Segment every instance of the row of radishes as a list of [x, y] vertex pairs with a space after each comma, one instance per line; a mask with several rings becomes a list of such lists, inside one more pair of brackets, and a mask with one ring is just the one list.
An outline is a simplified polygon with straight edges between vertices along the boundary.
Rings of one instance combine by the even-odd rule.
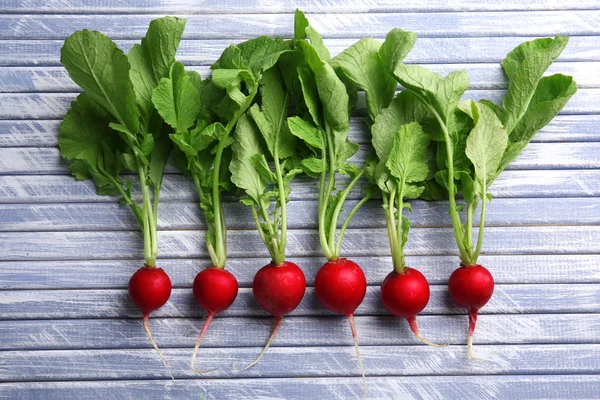
[[[238, 292], [238, 280], [225, 269], [227, 250], [226, 222], [221, 199], [222, 192], [238, 190], [253, 216], [259, 234], [273, 260], [257, 272], [253, 282], [253, 294], [258, 304], [275, 318], [275, 327], [264, 349], [248, 368], [257, 363], [274, 339], [284, 316], [296, 308], [306, 292], [306, 277], [297, 265], [285, 260], [289, 184], [300, 173], [316, 179], [319, 187], [318, 213], [320, 245], [327, 260], [315, 277], [315, 293], [326, 308], [348, 317], [363, 377], [353, 314], [365, 297], [367, 284], [362, 268], [341, 255], [342, 239], [354, 213], [376, 193], [381, 193], [394, 269], [381, 284], [381, 301], [392, 314], [406, 319], [416, 336], [429, 345], [417, 328], [416, 317], [428, 304], [430, 289], [426, 278], [418, 271], [405, 265], [404, 252], [410, 225], [402, 210], [410, 208], [409, 199], [437, 200], [446, 197], [462, 265], [449, 278], [449, 293], [458, 305], [469, 310], [469, 351], [479, 309], [491, 298], [495, 284], [489, 271], [476, 263], [481, 250], [486, 205], [491, 199], [486, 189], [527, 144], [536, 131], [549, 122], [577, 90], [573, 78], [558, 74], [543, 78], [544, 72], [566, 45], [568, 38], [540, 39], [521, 44], [501, 64], [510, 83], [502, 108], [486, 100], [460, 102], [470, 83], [465, 71], [454, 71], [444, 78], [422, 67], [402, 63], [417, 39], [415, 34], [394, 28], [382, 43], [366, 37], [333, 58], [301, 11], [295, 12], [293, 40], [262, 36], [227, 48], [212, 67], [212, 78], [203, 79], [174, 59], [186, 20], [168, 17], [152, 21], [145, 38], [125, 55], [111, 40], [98, 32], [81, 30], [66, 39], [60, 58], [73, 80], [85, 91], [74, 101], [60, 128], [61, 155], [69, 161], [72, 174], [79, 179], [94, 179], [99, 194], [119, 196], [132, 210], [144, 233], [145, 265], [130, 278], [129, 293], [132, 300], [142, 311], [145, 330], [163, 362], [167, 365], [148, 328], [148, 314], [166, 304], [172, 290], [169, 276], [155, 265], [158, 252], [157, 215], [161, 182], [166, 161], [171, 153], [177, 166], [194, 181], [207, 224], [206, 246], [213, 265], [198, 273], [193, 283], [194, 298], [209, 313], [193, 352], [191, 368], [195, 370], [196, 353], [214, 316], [232, 306]], [[374, 150], [361, 168], [347, 161], [359, 148], [348, 139], [349, 122], [359, 89], [366, 94], [367, 120]], [[361, 178], [369, 182], [363, 198], [340, 220], [345, 200]], [[142, 204], [133, 195], [129, 171], [138, 174]], [[479, 231], [474, 242], [474, 213], [480, 208]], [[395, 95], [399, 82], [405, 90]]]

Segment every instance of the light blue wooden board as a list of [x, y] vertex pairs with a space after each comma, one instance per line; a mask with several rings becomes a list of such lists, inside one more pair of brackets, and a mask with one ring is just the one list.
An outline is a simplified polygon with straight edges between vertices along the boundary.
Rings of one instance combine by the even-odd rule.
[[[305, 10], [335, 55], [364, 34], [381, 39], [392, 26], [415, 30], [421, 36], [406, 62], [425, 63], [439, 73], [466, 68], [473, 84], [469, 97], [500, 100], [506, 85], [497, 62], [525, 37], [572, 33], [570, 44], [551, 71], [572, 74], [581, 86], [578, 94], [560, 116], [534, 138], [534, 144], [494, 183], [482, 262], [492, 270], [497, 283], [495, 296], [482, 312], [475, 341], [478, 355], [489, 360], [482, 364], [468, 362], [465, 349], [466, 317], [449, 299], [444, 285], [457, 262], [449, 228], [444, 204], [415, 203], [408, 263], [424, 272], [432, 285], [432, 299], [419, 321], [424, 334], [436, 342], [451, 341], [450, 349], [429, 349], [416, 342], [405, 322], [385, 315], [378, 293], [378, 285], [391, 268], [379, 202], [374, 199], [356, 216], [345, 247], [365, 269], [370, 287], [356, 319], [368, 374], [385, 376], [368, 378], [368, 398], [595, 398], [600, 391], [599, 364], [600, 266], [599, 227], [600, 169], [598, 142], [600, 138], [600, 51], [598, 37], [599, 1], [414, 1], [273, 1], [223, 2], [160, 0], [123, 2], [112, 0], [5, 1], [2, 5], [0, 40], [0, 220], [0, 340], [0, 369], [0, 379], [28, 383], [0, 383], [0, 398], [72, 399], [105, 397], [134, 398], [201, 398], [205, 389], [213, 399], [264, 398], [361, 398], [362, 388], [346, 320], [320, 308], [310, 287], [300, 306], [286, 321], [264, 364], [244, 374], [230, 372], [232, 361], [249, 361], [257, 354], [273, 324], [256, 305], [249, 289], [254, 272], [267, 261], [248, 213], [234, 198], [227, 197], [226, 209], [232, 230], [229, 266], [243, 288], [233, 307], [214, 323], [201, 354], [202, 364], [223, 367], [207, 379], [199, 379], [186, 368], [203, 313], [194, 302], [189, 289], [195, 273], [209, 262], [203, 249], [203, 226], [193, 186], [181, 174], [166, 175], [161, 211], [161, 266], [168, 271], [176, 288], [168, 304], [152, 316], [151, 325], [177, 376], [186, 378], [172, 384], [143, 334], [137, 309], [129, 302], [125, 288], [129, 277], [140, 265], [141, 241], [128, 210], [94, 193], [93, 184], [74, 181], [57, 160], [57, 130], [60, 119], [78, 90], [57, 61], [63, 38], [79, 27], [98, 27], [113, 36], [125, 51], [142, 35], [149, 20], [164, 13], [192, 14], [177, 58], [204, 75], [226, 45], [261, 33], [291, 35], [291, 13], [296, 6]], [[310, 286], [322, 259], [315, 236], [316, 183], [302, 179], [293, 184], [289, 257], [303, 268]], [[363, 144], [369, 142], [361, 108], [352, 121], [351, 138]], [[361, 186], [350, 194], [354, 202], [360, 197]], [[364, 160], [365, 149], [355, 159]]]

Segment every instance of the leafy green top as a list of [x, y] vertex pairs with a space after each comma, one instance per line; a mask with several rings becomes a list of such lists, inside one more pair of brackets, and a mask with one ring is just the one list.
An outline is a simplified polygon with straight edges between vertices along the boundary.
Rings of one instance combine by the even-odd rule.
[[[66, 39], [61, 51], [61, 61], [71, 77], [84, 91], [72, 104], [60, 127], [59, 144], [62, 156], [69, 161], [71, 171], [77, 179], [93, 179], [100, 195], [120, 195], [122, 202], [130, 206], [143, 230], [146, 265], [154, 266], [158, 250], [156, 229], [159, 193], [165, 164], [171, 149], [168, 137], [169, 130], [150, 102], [150, 94], [161, 78], [167, 76], [185, 26], [185, 20], [172, 17], [166, 17], [152, 21], [141, 45], [135, 45], [127, 56], [107, 37], [96, 31], [81, 30], [76, 32]], [[138, 173], [142, 196], [142, 207], [132, 197], [132, 182], [121, 177], [123, 171], [134, 171]]]
[[[206, 245], [214, 266], [224, 268], [226, 259], [226, 224], [221, 202], [221, 193], [232, 189], [236, 180], [223, 165], [234, 165], [237, 161], [231, 156], [230, 146], [233, 141], [231, 134], [237, 124], [239, 129], [247, 124], [244, 116], [254, 101], [259, 89], [259, 83], [266, 79], [279, 57], [290, 49], [281, 39], [263, 36], [226, 48], [212, 67], [212, 78], [203, 80], [193, 71], [185, 71], [181, 63], [172, 64], [169, 76], [160, 80], [152, 95], [152, 101], [160, 114], [175, 132], [170, 137], [176, 148], [176, 161], [180, 168], [192, 177], [195, 182], [207, 224]], [[252, 114], [266, 127], [276, 116], [277, 111], [262, 113], [253, 108]], [[273, 110], [270, 104], [267, 109]]]
[[[386, 57], [380, 52], [386, 68], [426, 110], [426, 115], [420, 117], [437, 146], [435, 180], [449, 192], [450, 209], [456, 242], [459, 248], [461, 261], [467, 265], [475, 264], [481, 251], [486, 205], [491, 198], [487, 190], [494, 180], [525, 147], [536, 132], [544, 126], [560, 111], [577, 89], [572, 77], [559, 74], [545, 77], [543, 75], [554, 59], [558, 57], [566, 45], [569, 38], [557, 37], [553, 39], [538, 39], [521, 44], [507, 55], [502, 65], [510, 84], [502, 108], [486, 100], [458, 103], [470, 84], [465, 71], [452, 72], [444, 78], [420, 66], [402, 64], [396, 56]], [[476, 247], [473, 243], [473, 217], [480, 200], [482, 205]], [[461, 221], [455, 195], [461, 193], [467, 206], [465, 225]]]

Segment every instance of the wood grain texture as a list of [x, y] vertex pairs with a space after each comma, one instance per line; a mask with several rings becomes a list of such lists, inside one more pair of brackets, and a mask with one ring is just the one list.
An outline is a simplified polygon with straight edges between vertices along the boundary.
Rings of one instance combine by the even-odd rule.
[[[127, 290], [108, 289], [104, 290], [79, 290], [75, 290], [11, 291], [0, 291], [0, 319], [70, 319], [93, 318], [138, 318], [141, 322], [141, 311], [130, 301]], [[566, 313], [600, 313], [600, 284], [503, 284], [496, 286], [494, 295], [490, 301], [480, 312], [482, 316], [487, 314]], [[160, 309], [152, 313], [152, 317], [202, 317], [207, 314], [196, 303], [191, 292], [189, 289], [173, 289], [170, 300]], [[464, 309], [458, 308], [452, 301], [448, 294], [446, 285], [432, 285], [430, 302], [421, 315], [444, 314], [465, 314]], [[220, 315], [228, 317], [253, 316], [267, 316], [266, 312], [259, 307], [252, 295], [250, 288], [242, 288], [232, 306]], [[291, 316], [300, 316], [335, 315], [330, 311], [323, 308], [318, 301], [312, 288], [307, 288], [306, 294], [297, 309], [290, 313]], [[355, 315], [388, 315], [381, 302], [379, 286], [369, 286], [364, 302], [357, 309]]]
[[[125, 289], [131, 276], [143, 263], [141, 259], [123, 260], [19, 261], [0, 261], [0, 289], [89, 289], [116, 288]], [[600, 254], [588, 255], [568, 254], [566, 255], [529, 255], [525, 257], [518, 255], [482, 255], [479, 261], [492, 272], [496, 283], [525, 284], [600, 283]], [[451, 273], [458, 265], [458, 258], [452, 254], [447, 256], [407, 256], [407, 264], [421, 271], [431, 284], [446, 284]], [[190, 288], [197, 273], [211, 264], [209, 258], [185, 259], [168, 259], [162, 258], [159, 265], [168, 272], [174, 286], [180, 288]], [[390, 256], [372, 257], [361, 256], [351, 258], [365, 269], [368, 285], [379, 285], [392, 268], [392, 261]], [[241, 287], [250, 287], [256, 271], [268, 260], [249, 258], [229, 258], [227, 262], [227, 269], [235, 275]], [[316, 272], [325, 260], [321, 255], [316, 257], [288, 258], [303, 270], [309, 285], [313, 284]]]
[[[497, 374], [592, 374], [600, 367], [600, 344], [570, 345], [512, 345], [509, 350], [506, 346], [480, 345], [476, 347], [477, 355], [486, 362], [469, 362], [464, 346], [450, 346], [442, 350], [426, 346], [361, 346], [361, 353], [365, 367], [369, 374], [377, 376], [409, 375], [413, 376], [470, 374], [474, 375]], [[65, 379], [80, 380], [121, 378], [126, 379], [146, 379], [167, 378], [168, 374], [153, 349], [101, 350], [12, 351], [5, 353], [6, 366], [0, 365], [0, 380], [17, 382]], [[259, 364], [245, 371], [231, 371], [252, 362], [261, 348], [257, 347], [232, 349], [224, 348], [209, 348], [202, 351], [202, 365], [219, 368], [203, 375], [207, 378], [255, 377], [267, 376], [284, 378], [295, 377], [339, 377], [360, 375], [348, 332], [348, 345], [343, 347], [311, 347], [271, 348]], [[189, 368], [190, 349], [168, 349], [163, 347], [162, 351], [175, 378], [198, 378], [197, 374]]]
[[[130, 349], [139, 348], [152, 348], [137, 319], [72, 319], [68, 320], [24, 320], [20, 321], [6, 320], [0, 324], [0, 335], [4, 338], [0, 344], [0, 350]], [[597, 342], [597, 333], [600, 328], [600, 314], [564, 314], [559, 317], [555, 314], [485, 315], [478, 323], [476, 342], [480, 344], [593, 344]], [[316, 317], [286, 317], [273, 347], [337, 346], [348, 345], [348, 323], [346, 319], [338, 316]], [[249, 317], [233, 318], [217, 317], [211, 324], [209, 332], [202, 344], [203, 348], [226, 347], [261, 347], [273, 326], [273, 317]], [[406, 346], [421, 344], [412, 334], [405, 320], [388, 315], [374, 316], [357, 316], [355, 320], [361, 346]], [[197, 318], [151, 318], [151, 328], [154, 336], [160, 339], [160, 345], [165, 348], [192, 349], [204, 321]], [[467, 339], [467, 316], [425, 315], [418, 318], [419, 330], [431, 341], [463, 346]]]
[[[61, 120], [0, 120], [0, 147], [53, 147], [58, 146], [58, 133]], [[532, 138], [532, 142], [600, 142], [600, 132], [597, 128], [600, 123], [600, 115], [558, 115]], [[352, 117], [349, 135], [350, 140], [361, 144], [370, 142], [370, 132], [363, 117]]]
[[[138, 258], [142, 253], [142, 235], [139, 231], [85, 232], [0, 232], [0, 261], [39, 260], [107, 259], [127, 259]], [[574, 253], [589, 254], [600, 253], [600, 243], [596, 240], [600, 232], [600, 226], [513, 226], [509, 227], [490, 227], [486, 229], [482, 254], [570, 254]], [[200, 230], [183, 230], [179, 231], [159, 231], [159, 256], [169, 258], [188, 258], [207, 257], [208, 253], [203, 246], [205, 232]], [[406, 255], [449, 255], [457, 252], [451, 228], [417, 228], [411, 229]], [[342, 254], [347, 257], [360, 256], [386, 256], [390, 253], [385, 228], [347, 229], [342, 247]], [[228, 256], [233, 257], [243, 257], [268, 259], [268, 253], [255, 230], [229, 230], [228, 235]], [[322, 256], [316, 229], [288, 229], [287, 255], [292, 257]]]
[[[0, 384], [0, 393], [14, 399], [85, 399], [107, 398], [117, 392], [120, 399], [134, 399], [145, 398], [170, 399], [190, 398], [235, 400], [240, 399], [261, 398], [298, 400], [308, 398], [319, 398], [337, 400], [361, 397], [363, 392], [363, 383], [360, 377], [339, 378], [249, 379], [188, 379], [175, 382], [166, 379], [137, 381], [112, 381], [13, 383]], [[588, 399], [600, 390], [600, 381], [594, 375], [571, 375], [567, 376], [549, 375], [508, 375], [494, 376], [485, 375], [481, 376], [387, 377], [369, 377], [367, 389], [368, 399], [419, 399], [466, 398], [471, 397], [483, 400], [503, 398], [521, 398], [545, 400], [551, 398]]]
[[[538, 36], [571, 35], [576, 36], [600, 34], [600, 10], [574, 10], [567, 13], [560, 11], [482, 12], [472, 13], [421, 13], [313, 14], [309, 17], [311, 25], [326, 38], [342, 38], [371, 36], [378, 37], [384, 36], [401, 21], [402, 29], [418, 33], [422, 37], [431, 37]], [[0, 33], [0, 39], [64, 39], [77, 29], [97, 30], [114, 39], [137, 39], [142, 37], [154, 15], [35, 15], [7, 15], [0, 15], [0, 24], [5, 27]], [[272, 15], [264, 14], [244, 15], [200, 14], [178, 15], [187, 19], [184, 39], [242, 39], [262, 35], [292, 37], [293, 13]]]
[[[500, 63], [508, 52], [527, 39], [519, 36], [494, 37], [444, 38], [429, 38], [421, 36], [405, 60], [408, 63], [444, 64], [451, 63]], [[30, 40], [19, 38], [19, 40], [0, 40], [0, 66], [60, 66], [59, 57], [63, 41], [46, 39]], [[208, 66], [218, 59], [223, 50], [230, 44], [240, 42], [234, 37], [225, 39], [197, 40], [182, 40], [176, 58], [187, 65], [199, 65]], [[600, 55], [595, 36], [574, 36], [569, 39], [569, 44], [560, 57], [560, 61], [600, 61]], [[324, 42], [333, 56], [357, 41], [355, 39], [326, 39]], [[126, 52], [140, 40], [115, 40], [116, 44]], [[393, 26], [405, 28], [402, 23], [396, 22]], [[386, 35], [377, 36], [370, 34], [382, 41]]]
[[[70, 93], [24, 93], [20, 94], [8, 93], [0, 93], [0, 119], [55, 119], [62, 118], [69, 108], [72, 101], [76, 98], [76, 94]], [[560, 114], [600, 114], [600, 89], [592, 88], [590, 89], [580, 89], [577, 93], [562, 110]], [[463, 98], [476, 100], [487, 99], [499, 104], [506, 92], [502, 90], [468, 90]], [[356, 111], [362, 114], [366, 110], [363, 93], [360, 93]]]
[[[11, 92], [21, 93], [34, 92], [79, 92], [80, 88], [72, 81], [63, 67], [5, 67], [0, 70], [0, 93]], [[452, 71], [465, 69], [468, 73], [472, 89], [506, 89], [507, 83], [499, 64], [433, 64], [429, 69], [444, 76]], [[600, 74], [600, 62], [554, 62], [548, 70], [547, 75], [558, 73], [574, 76], [579, 88], [595, 88], [600, 87], [600, 82], [597, 78]], [[211, 73], [209, 66], [192, 66], [187, 68], [196, 71], [203, 77], [209, 77]]]
[[[129, 207], [114, 203], [72, 203], [70, 204], [0, 204], [0, 232], [35, 231], [83, 231], [98, 230], [107, 231], [136, 229], [138, 225]], [[501, 199], [493, 200], [487, 207], [485, 226], [546, 225], [600, 225], [600, 198], [535, 199], [531, 198]], [[158, 230], [206, 229], [205, 221], [198, 204], [194, 202], [164, 202], [159, 205]], [[412, 227], [443, 226], [450, 226], [450, 219], [448, 215], [448, 203], [444, 201], [437, 202], [411, 201], [412, 213], [408, 214]], [[287, 206], [291, 212], [288, 218], [288, 227], [294, 229], [314, 227], [317, 223], [317, 203], [313, 201], [293, 201]], [[376, 198], [366, 203], [352, 219], [350, 228], [385, 228], [385, 221], [381, 201]], [[255, 223], [248, 207], [238, 202], [229, 202], [224, 205], [229, 229], [255, 229]], [[358, 201], [353, 200], [347, 202], [345, 208], [350, 211]], [[572, 210], [568, 213], [563, 213], [565, 209]], [[475, 223], [480, 219], [476, 215]]]
[[129, 1], [125, 4], [117, 0], [57, 0], [45, 1], [41, 4], [33, 0], [7, 0], [3, 5], [3, 10], [8, 13], [54, 13], [58, 14], [95, 13], [117, 14], [124, 13], [181, 13], [190, 12], [202, 14], [255, 13], [292, 13], [297, 7], [307, 13], [324, 12], [334, 13], [345, 12], [397, 12], [448, 11], [485, 11], [496, 10], [503, 11], [526, 10], [586, 10], [598, 5], [594, 0], [568, 0], [558, 1], [536, 0], [525, 2], [514, 0], [493, 1], [489, 0], [474, 2], [466, 0], [438, 0], [423, 2], [416, 0], [404, 1], [400, 4], [393, 0], [378, 0], [374, 1], [362, 0], [343, 1], [339, 0], [322, 1], [316, 0], [296, 0], [292, 1], [274, 0], [266, 2], [258, 0], [246, 1], [239, 3], [186, 0], [154, 0], [150, 1], [140, 0]]

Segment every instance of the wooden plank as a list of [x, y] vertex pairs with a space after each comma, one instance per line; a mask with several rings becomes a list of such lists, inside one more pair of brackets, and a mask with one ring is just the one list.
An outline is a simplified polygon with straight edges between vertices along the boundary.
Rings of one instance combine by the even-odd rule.
[[[526, 170], [524, 171], [506, 171], [501, 174], [490, 188], [490, 193], [496, 198], [531, 197], [535, 198], [556, 197], [592, 197], [600, 195], [600, 170]], [[14, 176], [0, 175], [0, 203], [39, 203], [106, 202], [116, 202], [116, 198], [97, 195], [92, 181], [78, 181], [67, 175]], [[161, 190], [161, 201], [195, 201], [197, 197], [196, 189], [191, 181], [182, 175], [166, 175]], [[289, 185], [292, 190], [290, 197], [293, 200], [307, 199], [315, 200], [318, 195], [314, 181], [299, 176]], [[364, 185], [359, 183], [349, 195], [349, 199], [361, 199]], [[238, 201], [234, 198], [227, 197], [225, 201]], [[339, 179], [339, 185], [345, 184], [345, 180]], [[138, 192], [135, 183], [134, 192]]]
[[[118, 288], [125, 289], [131, 276], [143, 263], [142, 259], [126, 260], [20, 261], [8, 261], [0, 262], [0, 289], [109, 289]], [[515, 284], [558, 283], [600, 283], [600, 255], [567, 254], [569, 255], [500, 255], [480, 256], [479, 261], [491, 271], [497, 284], [510, 283]], [[420, 270], [427, 278], [430, 284], [446, 284], [451, 273], [458, 265], [458, 258], [453, 255], [448, 256], [408, 256], [406, 260], [407, 264]], [[206, 258], [200, 259], [160, 259], [159, 265], [168, 272], [174, 287], [190, 288], [195, 276], [200, 270], [209, 266], [211, 262]], [[363, 256], [351, 258], [365, 269], [368, 285], [380, 285], [384, 278], [392, 269], [392, 261], [390, 256], [372, 257]], [[241, 287], [251, 287], [255, 272], [267, 260], [259, 260], [251, 258], [230, 258], [227, 262], [227, 269], [235, 275]], [[290, 261], [295, 262], [304, 272], [308, 285], [312, 285], [318, 268], [325, 262], [324, 256], [298, 258], [290, 257]]]
[[[109, 232], [92, 231], [88, 232], [0, 232], [0, 261], [42, 260], [107, 259], [136, 259], [140, 256], [142, 247], [142, 234], [137, 231], [115, 231]], [[488, 227], [485, 231], [483, 254], [589, 254], [600, 253], [600, 244], [596, 239], [600, 233], [600, 226], [514, 226], [510, 227]], [[191, 258], [206, 257], [207, 253], [203, 245], [205, 232], [201, 230], [185, 230], [181, 231], [159, 231], [159, 255], [168, 258]], [[451, 228], [413, 228], [406, 249], [407, 255], [452, 255], [457, 251]], [[360, 256], [387, 256], [389, 252], [386, 230], [382, 228], [347, 229], [342, 247], [342, 254], [347, 257]], [[228, 235], [228, 256], [241, 257], [268, 259], [268, 253], [255, 230], [229, 230]], [[288, 229], [287, 242], [287, 255], [293, 257], [322, 256], [316, 229]]]
[[[574, 345], [480, 345], [476, 347], [477, 355], [487, 362], [469, 362], [465, 346], [450, 346], [442, 350], [425, 346], [360, 346], [366, 374], [378, 376], [409, 375], [413, 376], [469, 374], [476, 375], [503, 374], [595, 374], [600, 366], [600, 345], [594, 344]], [[131, 349], [127, 350], [66, 350], [44, 351], [13, 351], [4, 353], [5, 367], [0, 366], [0, 380], [12, 382], [77, 379], [152, 379], [169, 377], [154, 349]], [[341, 347], [301, 347], [283, 348], [273, 347], [257, 365], [245, 371], [234, 371], [235, 377], [331, 377], [358, 376], [359, 372], [352, 345]], [[231, 368], [240, 368], [254, 360], [261, 348], [252, 347], [239, 349], [219, 348], [207, 348], [202, 351], [202, 364], [219, 369], [202, 375], [208, 378], [226, 378], [232, 375]], [[197, 378], [197, 374], [189, 368], [190, 349], [172, 349], [162, 348], [175, 378]]]
[[[80, 88], [72, 81], [64, 68], [60, 67], [5, 67], [0, 69], [0, 93], [55, 92], [79, 92]], [[431, 70], [442, 75], [446, 75], [452, 71], [465, 69], [470, 77], [471, 89], [506, 89], [507, 83], [499, 64], [434, 64], [430, 66]], [[595, 88], [600, 87], [600, 83], [597, 78], [600, 74], [600, 62], [554, 62], [548, 70], [547, 75], [558, 73], [572, 75], [580, 88]], [[203, 78], [211, 75], [209, 66], [192, 66], [187, 69], [198, 71]]]
[[[482, 12], [472, 13], [420, 13], [314, 14], [310, 15], [310, 24], [326, 38], [342, 38], [372, 36], [383, 37], [401, 21], [402, 29], [416, 32], [422, 37], [542, 36], [567, 35], [595, 35], [600, 33], [600, 10], [575, 10], [567, 13], [560, 11]], [[11, 15], [0, 15], [0, 24], [5, 27], [0, 33], [0, 39], [64, 39], [74, 31], [85, 28], [100, 31], [114, 39], [136, 39], [142, 37], [154, 15]], [[293, 14], [249, 14], [219, 15], [200, 14], [180, 15], [188, 20], [184, 34], [185, 39], [215, 39], [236, 38], [240, 39], [264, 35], [290, 37], [293, 29]]]
[[[5, 383], [0, 385], [0, 393], [12, 399], [21, 400], [28, 399], [49, 400], [56, 399], [75, 400], [109, 398], [118, 392], [120, 399], [153, 399], [204, 398], [228, 400], [264, 398], [298, 400], [307, 398], [341, 400], [363, 396], [363, 383], [360, 377], [332, 378], [289, 378], [227, 379], [192, 379], [178, 380], [175, 385], [170, 379], [134, 381], [121, 380], [115, 381]], [[590, 399], [595, 397], [600, 390], [600, 379], [595, 375], [526, 375], [466, 376], [450, 376], [368, 377], [367, 394], [369, 399], [407, 399], [471, 398], [483, 400], [522, 398], [544, 400], [551, 398]]]
[[[136, 229], [138, 224], [129, 208], [115, 203], [71, 203], [67, 204], [0, 204], [0, 232], [23, 231], [87, 231], [92, 230], [115, 231]], [[547, 198], [543, 199], [525, 198], [523, 199], [496, 199], [488, 205], [486, 216], [486, 226], [543, 225], [581, 225], [600, 224], [600, 198], [573, 198], [563, 199]], [[162, 202], [159, 206], [158, 230], [206, 229], [205, 220], [196, 202]], [[450, 226], [447, 202], [435, 202], [411, 201], [413, 211], [409, 216], [412, 227]], [[288, 206], [288, 227], [292, 229], [317, 227], [317, 201], [292, 201]], [[374, 199], [365, 204], [352, 219], [351, 228], [385, 228], [385, 221], [380, 200]], [[224, 205], [229, 229], [254, 229], [255, 224], [248, 207], [238, 202], [229, 202]], [[350, 211], [358, 201], [352, 199], [344, 207]], [[572, 211], [564, 214], [565, 208]], [[475, 217], [476, 224], [479, 217]]]
[[[48, 320], [3, 321], [0, 325], [0, 334], [3, 339], [0, 345], [0, 350], [52, 350], [152, 348], [138, 320], [104, 319]], [[597, 333], [600, 329], [600, 314], [528, 314], [524, 315], [485, 315], [477, 325], [476, 344], [592, 344], [597, 342]], [[349, 333], [347, 319], [338, 317], [290, 317], [285, 319], [273, 347], [347, 345]], [[202, 344], [203, 348], [220, 347], [244, 347], [264, 345], [264, 338], [268, 337], [273, 325], [273, 319], [269, 317], [259, 318], [216, 318], [212, 323], [208, 334]], [[401, 346], [421, 344], [410, 331], [406, 321], [392, 316], [358, 316], [355, 320], [361, 346]], [[161, 319], [153, 318], [151, 322], [152, 331], [162, 347], [192, 349], [204, 320], [185, 318]], [[430, 341], [462, 345], [467, 341], [467, 316], [421, 316], [418, 320], [420, 330]]]
[[[0, 319], [16, 320], [25, 319], [133, 318], [141, 319], [141, 312], [130, 300], [127, 290], [107, 289], [105, 290], [64, 290], [22, 291], [18, 290], [0, 291]], [[481, 310], [481, 314], [572, 313], [600, 313], [600, 284], [497, 284], [491, 301]], [[163, 307], [152, 313], [152, 317], [201, 317], [206, 314], [196, 303], [189, 288], [184, 289], [173, 289], [170, 299]], [[421, 315], [441, 314], [465, 314], [465, 310], [457, 307], [449, 297], [446, 285], [432, 285], [430, 302]], [[224, 316], [268, 316], [255, 302], [250, 288], [241, 288], [234, 304], [221, 314]], [[335, 315], [320, 304], [316, 298], [313, 288], [307, 288], [305, 296], [298, 307], [289, 315], [296, 316], [304, 316]], [[356, 310], [355, 315], [388, 315], [380, 300], [380, 286], [369, 286], [363, 303]]]
[[[514, 37], [458, 38], [434, 38], [420, 37], [404, 62], [409, 63], [425, 63], [429, 64], [444, 63], [499, 63], [509, 51], [527, 39], [513, 36]], [[63, 44], [63, 40], [25, 40], [21, 39], [17, 41], [11, 40], [0, 40], [0, 66], [59, 66], [60, 49]], [[188, 65], [211, 65], [229, 44], [239, 42], [240, 39], [232, 37], [227, 39], [195, 40], [182, 40], [177, 55], [178, 60]], [[569, 44], [560, 57], [560, 61], [600, 61], [600, 53], [596, 44], [596, 36], [572, 36]], [[334, 56], [358, 40], [356, 39], [333, 39], [325, 39], [325, 43]], [[115, 40], [118, 46], [127, 52], [137, 41], [133, 40]], [[381, 35], [378, 39], [382, 41], [386, 35]], [[398, 21], [404, 21], [401, 17]]]
[[[0, 147], [53, 147], [58, 145], [58, 135], [60, 120], [0, 120]], [[545, 127], [534, 136], [531, 142], [591, 142], [600, 141], [600, 132], [597, 128], [600, 124], [600, 115], [558, 115]], [[370, 142], [370, 133], [363, 117], [351, 117], [349, 139], [360, 144]]]
[[[519, 156], [508, 166], [507, 170], [522, 169], [526, 170], [539, 169], [577, 169], [600, 168], [600, 142], [579, 142], [577, 143], [533, 143], [527, 146]], [[70, 174], [65, 161], [60, 156], [59, 149], [44, 147], [40, 148], [28, 147], [9, 147], [0, 149], [0, 175], [31, 175]], [[371, 144], [366, 144], [349, 160], [361, 166], [372, 150]], [[178, 169], [170, 159], [165, 169], [166, 174], [180, 173]]]
[[[70, 103], [76, 98], [76, 94], [72, 93], [24, 93], [20, 94], [8, 93], [0, 93], [0, 119], [61, 119], [70, 107]], [[560, 114], [600, 114], [600, 89], [591, 88], [589, 89], [580, 89], [576, 95], [567, 103]], [[500, 104], [505, 93], [503, 90], [470, 90], [465, 93], [464, 99], [471, 99], [478, 100], [484, 98]], [[360, 92], [357, 107], [357, 112], [365, 112], [364, 95]]]
[[543, 10], [583, 10], [595, 8], [599, 5], [593, 0], [566, 0], [561, 1], [533, 0], [525, 3], [517, 0], [505, 0], [501, 2], [490, 0], [471, 2], [467, 0], [438, 0], [423, 2], [416, 0], [403, 1], [401, 5], [393, 0], [380, 0], [372, 1], [360, 0], [344, 1], [336, 0], [330, 1], [302, 0], [286, 1], [280, 0], [267, 2], [255, 0], [236, 3], [189, 0], [159, 0], [149, 1], [141, 0], [129, 1], [124, 4], [116, 0], [58, 0], [46, 1], [41, 4], [31, 1], [7, 0], [2, 6], [4, 12], [9, 13], [90, 14], [153, 13], [166, 14], [181, 13], [217, 14], [244, 13], [292, 13], [297, 7], [307, 13], [322, 12], [326, 13], [403, 12], [502, 11]]

